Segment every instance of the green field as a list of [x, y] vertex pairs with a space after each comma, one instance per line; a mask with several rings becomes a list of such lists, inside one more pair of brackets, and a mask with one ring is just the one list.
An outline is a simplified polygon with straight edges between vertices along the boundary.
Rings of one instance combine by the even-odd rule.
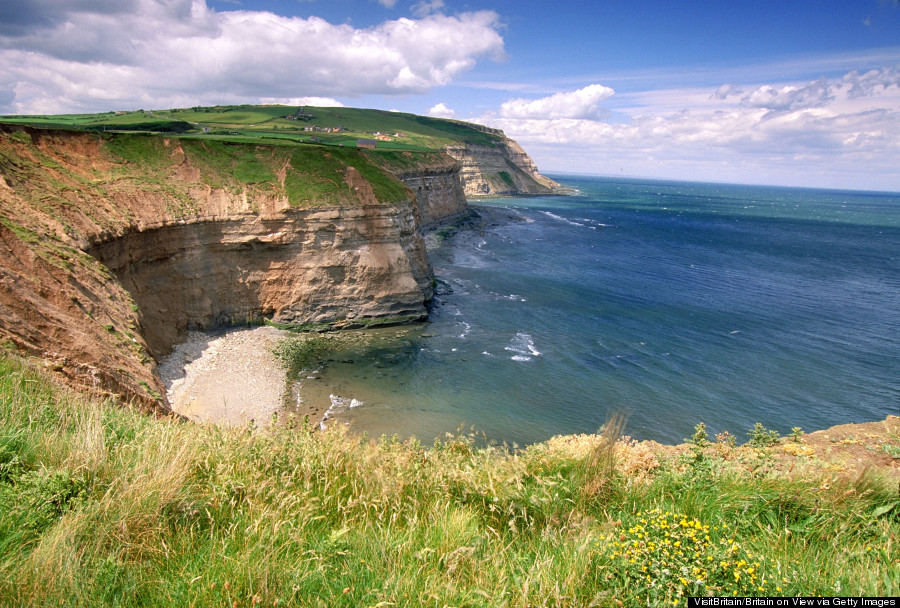
[[[358, 138], [373, 139], [378, 132], [391, 139], [378, 142], [378, 148], [408, 150], [437, 149], [456, 143], [492, 145], [499, 141], [498, 136], [468, 123], [379, 110], [336, 107], [252, 106], [241, 105], [86, 114], [56, 115], [14, 115], [0, 116], [0, 122], [38, 127], [113, 132], [145, 132], [230, 141], [261, 142], [272, 144], [312, 143], [324, 145], [355, 146]], [[326, 132], [321, 129], [341, 129], [341, 132]], [[302, 112], [300, 119], [287, 118]], [[316, 127], [321, 131], [306, 131]]]

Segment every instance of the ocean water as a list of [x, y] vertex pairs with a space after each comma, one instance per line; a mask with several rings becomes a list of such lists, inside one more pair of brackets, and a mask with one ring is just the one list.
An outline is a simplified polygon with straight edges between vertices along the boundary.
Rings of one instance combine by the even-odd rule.
[[577, 191], [571, 196], [496, 199], [476, 203], [487, 222], [481, 230], [457, 232], [431, 252], [439, 287], [430, 321], [419, 327], [386, 330], [351, 347], [304, 382], [329, 397], [327, 424], [346, 424], [359, 433], [414, 436], [425, 442], [461, 428], [482, 433], [490, 440], [524, 445], [564, 433], [596, 432], [614, 410], [628, 414], [627, 435], [679, 443], [703, 420], [712, 433], [728, 430], [742, 440], [756, 421], [785, 434], [797, 425], [808, 431], [843, 423], [869, 421], [900, 414], [900, 195], [870, 193], [560, 176], [555, 179]]

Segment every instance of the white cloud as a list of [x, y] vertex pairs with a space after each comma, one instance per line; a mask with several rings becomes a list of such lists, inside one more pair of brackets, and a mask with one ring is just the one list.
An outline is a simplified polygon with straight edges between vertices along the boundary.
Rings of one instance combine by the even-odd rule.
[[444, 103], [440, 102], [428, 110], [428, 115], [433, 117], [440, 118], [455, 118], [456, 112], [450, 108]]
[[742, 104], [752, 108], [760, 108], [777, 111], [794, 111], [806, 108], [821, 107], [834, 100], [833, 86], [827, 79], [821, 78], [815, 81], [799, 86], [787, 85], [777, 88], [767, 85], [759, 87], [741, 99]]
[[613, 89], [597, 84], [593, 84], [575, 91], [557, 93], [551, 96], [533, 100], [520, 98], [511, 100], [501, 104], [500, 115], [505, 118], [521, 119], [592, 118], [597, 117], [600, 111], [600, 102], [612, 97], [614, 93]]
[[0, 107], [0, 112], [35, 113], [235, 102], [315, 96], [331, 98], [367, 94], [418, 94], [448, 83], [483, 58], [499, 59], [504, 55], [497, 14], [489, 11], [464, 13], [450, 17], [436, 13], [419, 19], [395, 19], [362, 30], [346, 24], [335, 25], [316, 17], [290, 18], [259, 11], [213, 11], [204, 0], [171, 0], [77, 1], [35, 0], [35, 6], [13, 10], [10, 20], [0, 27], [0, 103], [14, 94], [15, 98]]
[[441, 11], [445, 6], [444, 0], [423, 0], [411, 6], [411, 10], [412, 14], [419, 17], [423, 17]]
[[345, 107], [345, 104], [332, 98], [324, 97], [306, 96], [308, 97], [282, 98], [260, 98], [259, 101], [262, 104], [281, 104], [295, 106], [306, 106], [304, 105], [319, 107]]
[[579, 116], [577, 111], [553, 113], [553, 95], [530, 107], [517, 99], [502, 105], [498, 114], [484, 116], [478, 121], [501, 129], [524, 146], [543, 168], [598, 173], [618, 173], [677, 178], [746, 181], [900, 190], [900, 169], [895, 160], [900, 157], [900, 71], [895, 66], [860, 74], [852, 71], [841, 78], [751, 86], [725, 85], [717, 90], [679, 89], [630, 94], [623, 121], [615, 121]]

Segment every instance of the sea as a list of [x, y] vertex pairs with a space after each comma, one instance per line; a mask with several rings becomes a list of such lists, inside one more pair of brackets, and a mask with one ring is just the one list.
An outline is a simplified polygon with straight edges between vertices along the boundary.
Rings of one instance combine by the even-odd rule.
[[297, 383], [301, 400], [305, 384], [329, 396], [324, 426], [342, 424], [369, 436], [414, 437], [425, 443], [448, 434], [469, 433], [490, 442], [521, 447], [560, 434], [595, 433], [613, 413], [627, 416], [626, 435], [668, 443], [682, 442], [703, 421], [712, 435], [726, 430], [743, 442], [756, 422], [785, 435], [797, 426], [808, 432], [844, 423], [873, 421], [900, 414], [900, 194], [554, 175], [570, 195], [479, 200], [472, 206], [479, 218], [472, 228], [439, 232], [430, 251], [438, 288], [428, 323], [406, 328], [381, 330], [351, 344], [320, 368], [304, 371]]

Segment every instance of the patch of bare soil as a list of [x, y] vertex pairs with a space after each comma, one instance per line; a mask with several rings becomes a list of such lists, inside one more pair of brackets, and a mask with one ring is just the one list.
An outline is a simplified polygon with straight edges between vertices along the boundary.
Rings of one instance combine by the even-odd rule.
[[784, 437], [773, 450], [777, 468], [784, 470], [799, 469], [835, 476], [859, 477], [866, 473], [880, 474], [900, 484], [900, 416], [889, 416], [883, 421], [841, 425], [805, 434], [797, 440]]

